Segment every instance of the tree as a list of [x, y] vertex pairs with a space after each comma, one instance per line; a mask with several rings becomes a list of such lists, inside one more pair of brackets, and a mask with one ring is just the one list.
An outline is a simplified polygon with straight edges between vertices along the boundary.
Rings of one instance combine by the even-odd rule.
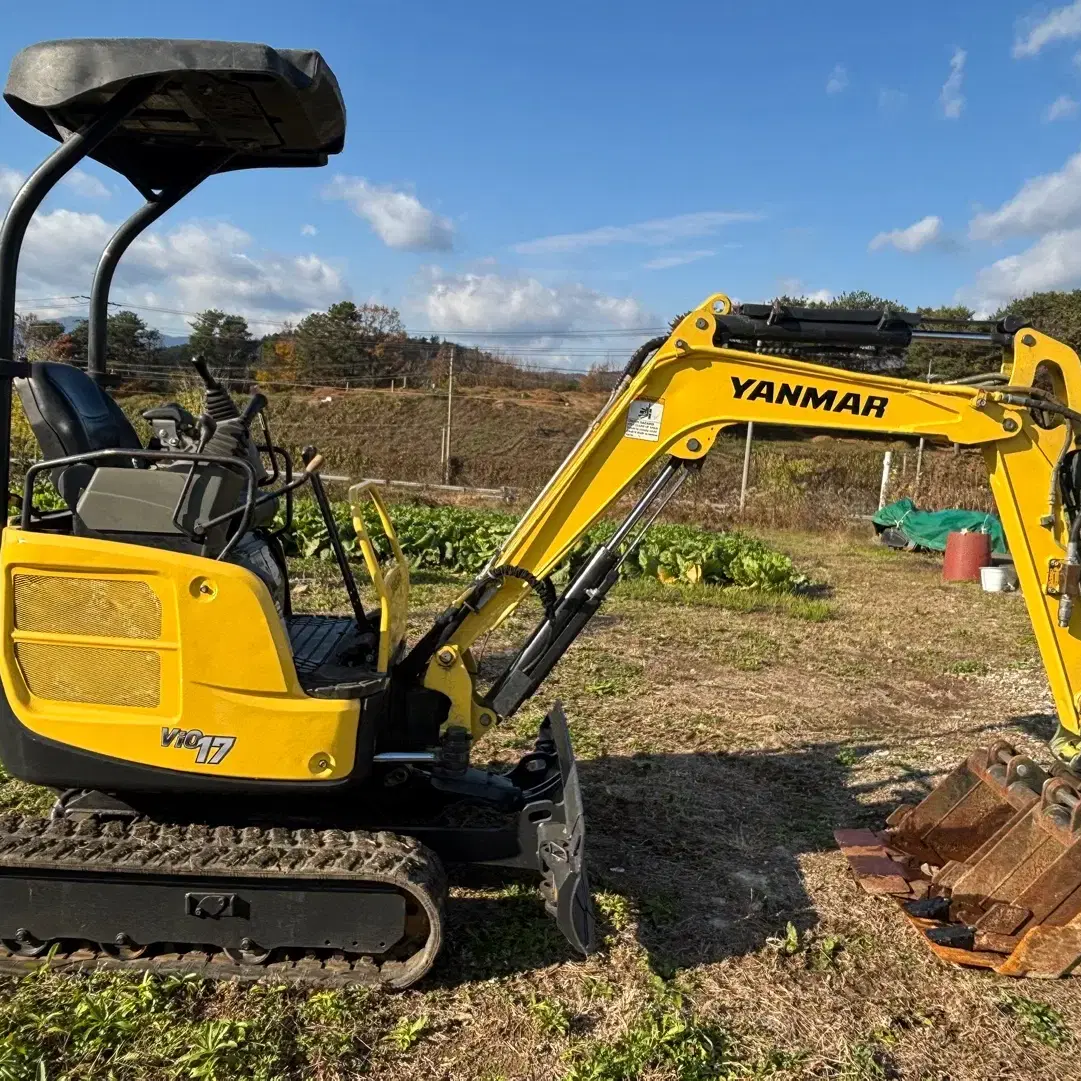
[[[984, 372], [997, 370], [1001, 362], [1001, 348], [987, 343], [972, 343], [949, 341], [916, 341], [908, 349], [903, 367], [898, 374], [911, 379], [926, 380], [929, 372], [939, 379], [951, 380]], [[944, 331], [963, 331], [972, 329], [973, 310], [964, 306], [924, 307], [917, 309], [921, 315], [934, 321], [933, 326]]]
[[61, 322], [37, 316], [34, 312], [16, 315], [16, 335], [17, 349], [31, 361], [53, 361], [66, 359], [71, 353], [70, 341]]
[[1017, 315], [1037, 329], [1070, 345], [1076, 351], [1081, 352], [1081, 290], [1067, 291], [1051, 291], [1033, 294], [1010, 302], [992, 316], [996, 321], [1008, 314]]
[[202, 312], [189, 324], [192, 332], [188, 343], [192, 355], [203, 357], [212, 368], [232, 377], [243, 377], [256, 350], [256, 346], [245, 317], [226, 313], [218, 309], [209, 309]]
[[313, 313], [301, 320], [296, 329], [296, 341], [299, 369], [304, 382], [337, 382], [351, 377], [380, 379], [397, 373], [394, 362], [400, 355], [405, 333], [398, 310], [383, 305], [369, 304], [357, 305], [349, 300], [332, 304], [326, 312]]
[[[106, 328], [106, 358], [108, 366], [122, 375], [147, 369], [161, 347], [161, 335], [159, 331], [148, 326], [142, 318], [130, 311], [120, 311], [108, 317]], [[87, 320], [79, 320], [68, 336], [71, 342], [72, 358], [78, 362], [85, 364], [87, 359], [89, 325]]]
[[253, 374], [256, 381], [265, 384], [296, 383], [298, 378], [297, 343], [293, 328], [288, 323], [281, 333], [265, 337], [260, 344], [258, 366]]

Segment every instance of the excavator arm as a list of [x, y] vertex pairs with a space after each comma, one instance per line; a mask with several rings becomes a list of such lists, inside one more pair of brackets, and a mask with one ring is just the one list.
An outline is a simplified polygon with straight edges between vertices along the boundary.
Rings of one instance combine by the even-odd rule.
[[[476, 582], [437, 625], [438, 637], [421, 644], [429, 653], [425, 683], [453, 700], [449, 723], [468, 727], [476, 738], [500, 718], [509, 716], [532, 694], [594, 612], [613, 583], [628, 545], [686, 477], [698, 469], [723, 427], [749, 422], [873, 435], [896, 434], [980, 447], [1063, 726], [1077, 734], [1081, 681], [1081, 639], [1075, 619], [1060, 626], [1061, 597], [1077, 594], [1077, 571], [1067, 571], [1070, 523], [1059, 489], [1062, 457], [1072, 448], [1072, 411], [1081, 409], [1081, 365], [1072, 349], [1030, 328], [998, 328], [966, 336], [1002, 346], [1002, 369], [980, 386], [909, 381], [732, 347], [732, 339], [766, 334], [783, 343], [815, 336], [848, 343], [906, 345], [918, 337], [953, 338], [967, 335], [913, 329], [917, 317], [897, 317], [882, 327], [889, 313], [855, 313], [808, 327], [808, 319], [755, 320], [734, 310], [728, 297], [714, 294], [687, 315], [651, 355], [637, 354], [603, 409]], [[483, 693], [476, 687], [470, 646], [514, 611], [533, 587], [547, 601], [545, 617], [497, 682]], [[597, 520], [611, 510], [630, 487], [659, 463], [664, 463], [610, 540], [596, 551], [558, 599], [547, 580]]]
[[[914, 436], [980, 448], [1057, 709], [1060, 725], [1051, 747], [1061, 761], [1051, 773], [1003, 741], [970, 756], [917, 806], [897, 808], [884, 831], [839, 830], [836, 839], [867, 892], [892, 896], [937, 955], [951, 964], [989, 968], [1007, 975], [1050, 977], [1081, 971], [1081, 780], [1061, 765], [1081, 762], [1081, 613], [1075, 610], [1081, 576], [1081, 457], [1075, 449], [1075, 424], [1081, 423], [1081, 365], [1073, 349], [1014, 320], [971, 332], [922, 327], [919, 315], [745, 306], [737, 311], [724, 295], [714, 295], [684, 317], [667, 339], [653, 341], [635, 355], [606, 405], [481, 575], [420, 641], [406, 662], [429, 690], [440, 691], [451, 703], [445, 728], [479, 737], [533, 694], [603, 601], [640, 534], [709, 451], [722, 428], [748, 422], [864, 434]], [[858, 350], [908, 345], [921, 338], [979, 341], [1001, 349], [1001, 370], [949, 384], [909, 381], [772, 354], [797, 344]], [[545, 614], [501, 675], [486, 690], [479, 689], [471, 645], [509, 616], [531, 589], [543, 599]], [[590, 528], [655, 466], [660, 465], [609, 540], [598, 546], [557, 597], [549, 578]]]

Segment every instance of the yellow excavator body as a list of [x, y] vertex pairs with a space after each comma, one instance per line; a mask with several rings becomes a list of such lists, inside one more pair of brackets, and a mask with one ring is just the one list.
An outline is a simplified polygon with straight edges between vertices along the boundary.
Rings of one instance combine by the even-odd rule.
[[[1077, 971], [1081, 957], [1081, 786], [1067, 767], [1079, 759], [1081, 676], [1081, 365], [1074, 350], [1015, 319], [947, 328], [916, 313], [740, 304], [716, 293], [634, 354], [596, 419], [474, 582], [412, 642], [408, 641], [409, 571], [386, 508], [369, 485], [351, 491], [353, 529], [378, 605], [367, 611], [311, 446], [300, 470], [272, 437], [261, 392], [241, 407], [200, 357], [191, 362], [206, 391], [200, 417], [172, 402], [143, 412], [154, 434], [147, 445], [107, 391], [107, 296], [118, 259], [138, 235], [199, 183], [224, 170], [323, 165], [344, 146], [345, 114], [337, 81], [319, 53], [249, 44], [159, 39], [78, 39], [30, 45], [14, 58], [4, 100], [57, 146], [17, 193], [0, 228], [0, 491], [9, 491], [12, 395], [15, 390], [43, 453], [23, 476], [17, 522], [0, 515], [0, 758], [11, 775], [58, 791], [50, 815], [0, 813], [0, 970], [50, 963], [406, 987], [430, 970], [444, 938], [445, 861], [533, 871], [548, 911], [575, 950], [588, 954], [597, 944], [586, 869], [584, 803], [564, 712], [553, 704], [528, 752], [508, 771], [473, 765], [472, 747], [531, 698], [596, 612], [650, 523], [701, 464], [723, 428], [750, 422], [871, 436], [903, 436], [980, 448], [1059, 714], [1052, 770], [1000, 743], [972, 755], [917, 806], [899, 809], [881, 831], [843, 831], [838, 838], [863, 886], [894, 899], [941, 958], [1015, 975], [1056, 976]], [[146, 200], [108, 241], [91, 284], [86, 368], [19, 358], [14, 327], [19, 252], [35, 210], [57, 182], [87, 156], [121, 173]], [[284, 542], [300, 487], [315, 500], [351, 613], [293, 613]], [[965, 339], [1001, 350], [1001, 368], [953, 383], [916, 382], [843, 365], [923, 340]], [[495, 680], [484, 681], [471, 649], [534, 593], [544, 614]], [[557, 587], [552, 576], [604, 514], [620, 522]], [[54, 484], [60, 507], [36, 506], [46, 479]]]

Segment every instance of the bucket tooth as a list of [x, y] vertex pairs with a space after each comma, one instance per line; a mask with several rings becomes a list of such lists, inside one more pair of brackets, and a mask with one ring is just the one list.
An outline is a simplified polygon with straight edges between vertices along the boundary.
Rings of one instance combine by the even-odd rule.
[[1051, 978], [1081, 970], [1081, 782], [1057, 773], [1053, 776], [1003, 741], [971, 755], [921, 803], [891, 815], [888, 828], [879, 834], [869, 830], [838, 831], [837, 839], [859, 882], [869, 893], [892, 895], [933, 952], [951, 964], [990, 968], [1004, 975]]

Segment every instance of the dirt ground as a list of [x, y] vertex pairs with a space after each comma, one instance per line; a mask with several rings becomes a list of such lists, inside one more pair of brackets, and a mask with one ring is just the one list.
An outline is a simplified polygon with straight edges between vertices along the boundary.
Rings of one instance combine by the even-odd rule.
[[[320, 992], [51, 974], [0, 983], [0, 1077], [350, 1077], [454, 1079], [808, 1078], [1030, 1081], [1080, 1077], [1081, 981], [1024, 982], [941, 966], [886, 902], [866, 895], [851, 880], [830, 836], [835, 826], [877, 826], [895, 802], [917, 798], [972, 748], [1004, 735], [1045, 760], [1051, 707], [1020, 595], [983, 595], [976, 586], [941, 584], [939, 559], [885, 550], [860, 537], [770, 534], [822, 588], [815, 598], [781, 602], [714, 589], [668, 588], [652, 582], [623, 583], [534, 703], [488, 741], [491, 757], [509, 762], [528, 743], [547, 704], [561, 698], [572, 724], [586, 803], [590, 868], [605, 937], [604, 949], [586, 961], [571, 956], [530, 883], [455, 873], [448, 945], [430, 978], [403, 994]], [[449, 579], [429, 576], [415, 586], [416, 629], [426, 625], [458, 587]], [[536, 613], [524, 612], [485, 646], [483, 669], [497, 669], [500, 652], [523, 635]], [[344, 608], [344, 596], [311, 570], [296, 604]], [[10, 780], [0, 790], [8, 805], [32, 801], [35, 793]]]

